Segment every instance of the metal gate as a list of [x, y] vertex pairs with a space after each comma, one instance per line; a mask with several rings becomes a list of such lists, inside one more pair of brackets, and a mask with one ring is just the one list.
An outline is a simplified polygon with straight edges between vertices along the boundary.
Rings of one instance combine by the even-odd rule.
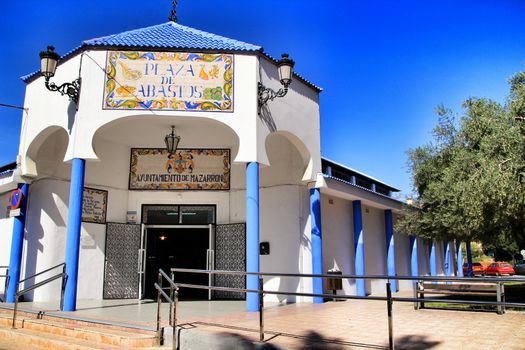
[[107, 223], [106, 228], [105, 263], [103, 297], [103, 299], [128, 299], [139, 298], [138, 252], [141, 247], [141, 225], [116, 223]]
[[[215, 237], [215, 270], [246, 271], [246, 227], [245, 223], [239, 223], [237, 224], [224, 224], [216, 226]], [[245, 289], [246, 283], [245, 276], [233, 275], [221, 275], [219, 274], [215, 276], [215, 286], [239, 288]], [[241, 300], [245, 299], [245, 293], [239, 292], [214, 291], [214, 299], [230, 299]]]

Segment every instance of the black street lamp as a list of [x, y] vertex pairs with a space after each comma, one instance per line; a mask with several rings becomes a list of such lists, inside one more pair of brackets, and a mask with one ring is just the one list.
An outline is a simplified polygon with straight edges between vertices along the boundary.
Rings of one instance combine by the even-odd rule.
[[171, 132], [171, 133], [166, 135], [164, 139], [166, 146], [166, 148], [169, 154], [174, 154], [177, 149], [179, 143], [181, 138], [179, 135], [175, 134], [174, 127], [175, 126], [171, 126], [172, 131]]
[[272, 101], [277, 97], [284, 97], [288, 91], [288, 86], [292, 83], [293, 68], [295, 64], [293, 60], [289, 58], [288, 54], [282, 54], [282, 57], [277, 63], [280, 83], [284, 86], [280, 89], [277, 92], [270, 88], [265, 87], [260, 81], [258, 84], [258, 103], [259, 111], [262, 106], [266, 104], [268, 100]]
[[65, 83], [59, 86], [54, 83], [49, 81], [55, 74], [58, 62], [60, 56], [55, 52], [53, 46], [47, 46], [47, 51], [40, 52], [41, 68], [41, 75], [45, 77], [45, 85], [48, 90], [53, 91], [57, 91], [61, 93], [61, 95], [66, 95], [74, 102], [78, 105], [78, 101], [80, 92], [80, 88], [81, 84], [80, 77], [71, 83]]

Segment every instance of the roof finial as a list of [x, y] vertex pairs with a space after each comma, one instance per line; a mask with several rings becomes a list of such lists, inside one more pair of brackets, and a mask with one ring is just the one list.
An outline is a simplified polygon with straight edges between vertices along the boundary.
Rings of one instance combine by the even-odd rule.
[[169, 18], [169, 21], [176, 22], [177, 22], [176, 9], [177, 4], [177, 0], [173, 0], [172, 3], [172, 7]]

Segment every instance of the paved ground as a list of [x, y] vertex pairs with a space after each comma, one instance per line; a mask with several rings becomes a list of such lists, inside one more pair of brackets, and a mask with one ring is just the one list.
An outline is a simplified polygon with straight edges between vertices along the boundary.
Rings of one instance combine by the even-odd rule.
[[[265, 330], [269, 333], [266, 337], [268, 343], [294, 349], [320, 348], [333, 350], [340, 349], [383, 349], [388, 346], [388, 328], [385, 303], [372, 301], [348, 301], [318, 305], [299, 305], [268, 309], [265, 315]], [[525, 349], [525, 314], [516, 312], [509, 313], [500, 316], [495, 313], [436, 310], [414, 310], [411, 304], [400, 304], [394, 305], [394, 332], [396, 349]], [[257, 340], [258, 319], [256, 314], [239, 314], [226, 316], [218, 316], [207, 319], [207, 324], [190, 322], [183, 327], [196, 327], [196, 329], [217, 332], [234, 333]]]
[[[329, 350], [358, 349], [385, 349], [388, 345], [388, 328], [385, 302], [353, 300], [342, 302], [330, 302], [323, 304], [300, 304], [268, 306], [264, 313], [265, 335], [268, 350], [274, 345], [292, 349], [325, 349]], [[412, 303], [394, 303], [393, 316], [396, 349], [525, 349], [525, 312], [511, 312], [501, 315], [492, 312], [452, 311], [427, 309], [415, 311]], [[244, 302], [215, 302], [180, 302], [179, 323], [183, 328], [209, 332], [234, 334], [241, 338], [258, 339], [258, 313], [247, 313], [243, 311]], [[97, 317], [118, 321], [139, 323], [154, 326], [156, 304], [150, 302], [116, 301], [91, 302], [81, 301], [76, 316]], [[163, 304], [163, 308], [166, 315], [167, 305]]]

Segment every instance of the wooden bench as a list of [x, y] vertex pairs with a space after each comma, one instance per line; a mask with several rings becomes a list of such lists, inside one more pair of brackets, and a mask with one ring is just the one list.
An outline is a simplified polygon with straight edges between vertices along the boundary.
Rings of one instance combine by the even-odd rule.
[[[422, 281], [414, 283], [414, 297], [418, 299], [425, 299], [425, 294], [454, 295], [495, 295], [497, 302], [505, 302], [504, 283], [492, 282], [482, 282], [478, 283], [460, 282], [420, 282]], [[497, 305], [497, 313], [501, 315], [505, 313], [505, 309], [504, 305]], [[417, 310], [424, 307], [424, 302], [415, 302], [413, 307]], [[446, 302], [445, 298], [442, 302]]]

